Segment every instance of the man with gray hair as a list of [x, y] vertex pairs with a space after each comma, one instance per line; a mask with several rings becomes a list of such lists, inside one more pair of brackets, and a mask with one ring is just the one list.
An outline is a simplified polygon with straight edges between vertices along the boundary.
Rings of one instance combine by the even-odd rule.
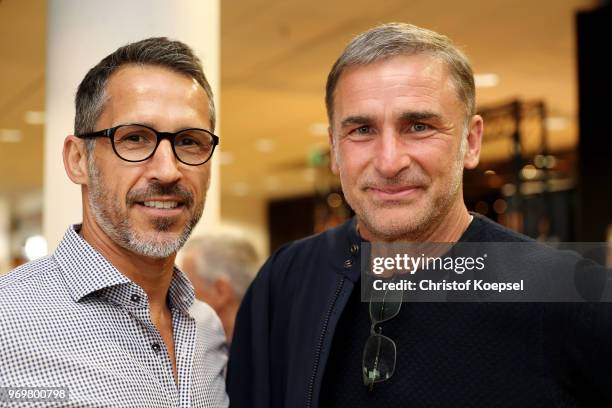
[[225, 331], [228, 344], [231, 343], [234, 330], [235, 317], [241, 301], [259, 266], [257, 254], [252, 244], [247, 240], [238, 236], [225, 233], [223, 234], [212, 234], [191, 239], [181, 252], [181, 267], [193, 284], [196, 298], [205, 302], [215, 310], [221, 320]]
[[610, 406], [612, 397], [609, 369], [612, 353], [612, 322], [609, 308], [523, 303], [408, 303], [360, 298], [369, 281], [360, 273], [370, 260], [369, 244], [424, 243], [491, 242], [522, 243], [530, 240], [466, 209], [463, 198], [462, 171], [478, 165], [484, 121], [475, 111], [473, 72], [465, 56], [443, 35], [408, 24], [394, 23], [377, 27], [355, 37], [334, 64], [327, 80], [326, 94], [332, 171], [339, 176], [344, 196], [357, 215], [344, 225], [282, 247], [267, 261], [246, 294], [238, 314], [228, 370], [228, 392], [234, 408], [327, 407], [459, 407]]
[[54, 254], [22, 266], [0, 278], [0, 403], [18, 406], [32, 401], [45, 405], [78, 407], [95, 406], [134, 407], [226, 407], [228, 403], [223, 380], [226, 363], [226, 347], [221, 324], [211, 307], [194, 299], [193, 287], [181, 271], [173, 266], [177, 250], [185, 243], [202, 214], [210, 177], [210, 159], [219, 140], [214, 134], [215, 118], [213, 96], [198, 58], [186, 44], [164, 38], [150, 38], [120, 47], [87, 72], [76, 93], [75, 133], [65, 138], [62, 160], [69, 179], [81, 187], [83, 222], [69, 227]]

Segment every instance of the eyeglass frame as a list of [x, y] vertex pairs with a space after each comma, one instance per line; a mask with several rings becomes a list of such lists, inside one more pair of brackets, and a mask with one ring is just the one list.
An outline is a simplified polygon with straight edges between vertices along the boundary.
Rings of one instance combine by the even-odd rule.
[[[188, 128], [182, 129], [176, 132], [160, 132], [153, 128], [142, 124], [134, 123], [129, 124], [121, 124], [114, 127], [75, 136], [82, 139], [108, 137], [110, 140], [114, 153], [122, 160], [135, 163], [145, 161], [153, 157], [162, 140], [166, 139], [170, 142], [173, 153], [177, 160], [186, 165], [193, 166], [199, 166], [204, 164], [212, 158], [216, 147], [220, 142], [219, 137], [206, 129], [198, 128]], [[156, 135], [157, 140], [156, 145], [150, 154], [142, 160], [128, 160], [121, 156], [117, 151], [115, 144], [114, 135], [119, 128], [129, 126], [139, 126], [153, 131]], [[203, 131], [211, 136], [213, 140], [212, 149], [208, 158], [202, 162], [197, 164], [188, 163], [182, 160], [181, 159], [176, 152], [174, 142], [175, 138], [178, 134], [190, 130], [194, 130]]]
[[[372, 302], [371, 297], [368, 306], [371, 324], [370, 329], [370, 333], [365, 343], [362, 358], [362, 377], [365, 385], [372, 391], [374, 386], [374, 384], [386, 381], [392, 377], [395, 371], [395, 365], [397, 361], [397, 347], [394, 341], [389, 337], [382, 334], [382, 327], [379, 325], [392, 319], [398, 315], [401, 309], [403, 299], [398, 302], [399, 304], [397, 311], [393, 316], [380, 320], [374, 317], [374, 313], [372, 311], [372, 307], [373, 303], [380, 303], [385, 307], [385, 301], [383, 297], [383, 302]], [[372, 338], [379, 338], [388, 340], [393, 346], [393, 370], [389, 376], [389, 377], [377, 380], [368, 381], [366, 382], [367, 377], [365, 375], [364, 370], [367, 368], [365, 363], [366, 351], [366, 347]], [[380, 356], [380, 344], [376, 353], [376, 359], [378, 360]], [[385, 291], [385, 298], [388, 291]], [[401, 291], [402, 297], [403, 297], [403, 291]]]

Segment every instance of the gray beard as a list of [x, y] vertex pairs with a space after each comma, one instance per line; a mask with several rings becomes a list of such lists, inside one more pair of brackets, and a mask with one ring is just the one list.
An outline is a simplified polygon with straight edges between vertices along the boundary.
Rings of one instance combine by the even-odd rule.
[[[159, 234], [152, 233], [145, 236], [139, 236], [134, 230], [128, 218], [124, 217], [117, 222], [113, 222], [111, 214], [121, 214], [121, 209], [117, 202], [112, 202], [105, 205], [109, 195], [103, 187], [101, 175], [91, 157], [88, 161], [89, 179], [89, 187], [88, 202], [95, 220], [104, 232], [118, 245], [134, 253], [151, 258], [166, 258], [176, 253], [184, 245], [201, 216], [203, 211], [203, 204], [191, 203], [197, 207], [194, 215], [185, 226], [179, 236], [175, 239], [158, 240]], [[168, 231], [173, 224], [173, 220], [165, 218], [159, 218], [152, 221], [155, 231], [162, 233]]]

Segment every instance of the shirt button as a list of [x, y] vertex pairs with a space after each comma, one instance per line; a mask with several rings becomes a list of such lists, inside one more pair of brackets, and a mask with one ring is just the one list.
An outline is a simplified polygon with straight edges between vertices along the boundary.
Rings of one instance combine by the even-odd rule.
[[350, 253], [354, 255], [358, 253], [359, 249], [359, 245], [355, 244], [352, 244], [350, 248]]
[[140, 301], [140, 296], [136, 294], [132, 294], [130, 299], [131, 299], [132, 302], [139, 303]]
[[349, 259], [344, 261], [344, 268], [351, 268], [353, 264], [352, 260]]
[[151, 346], [152, 350], [156, 352], [159, 352], [161, 349], [160, 345], [157, 343], [153, 343]]

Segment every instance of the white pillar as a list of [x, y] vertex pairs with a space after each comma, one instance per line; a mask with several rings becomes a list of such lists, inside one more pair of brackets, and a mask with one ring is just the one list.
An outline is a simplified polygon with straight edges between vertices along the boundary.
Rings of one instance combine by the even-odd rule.
[[[82, 216], [80, 188], [69, 181], [63, 168], [61, 152], [65, 136], [72, 133], [74, 128], [74, 97], [78, 85], [89, 69], [120, 46], [152, 36], [164, 36], [181, 41], [192, 47], [203, 63], [205, 74], [214, 92], [218, 119], [219, 114], [220, 48], [220, 0], [115, 0], [93, 1], [71, 0], [49, 0], [48, 5], [48, 34], [46, 88], [46, 110], [44, 184], [43, 231], [49, 245], [49, 250], [53, 251], [69, 224], [81, 222]], [[219, 164], [217, 160], [213, 160], [212, 179], [204, 214], [194, 233], [199, 234], [209, 226], [219, 225], [220, 207]], [[219, 134], [219, 118], [215, 133]]]

